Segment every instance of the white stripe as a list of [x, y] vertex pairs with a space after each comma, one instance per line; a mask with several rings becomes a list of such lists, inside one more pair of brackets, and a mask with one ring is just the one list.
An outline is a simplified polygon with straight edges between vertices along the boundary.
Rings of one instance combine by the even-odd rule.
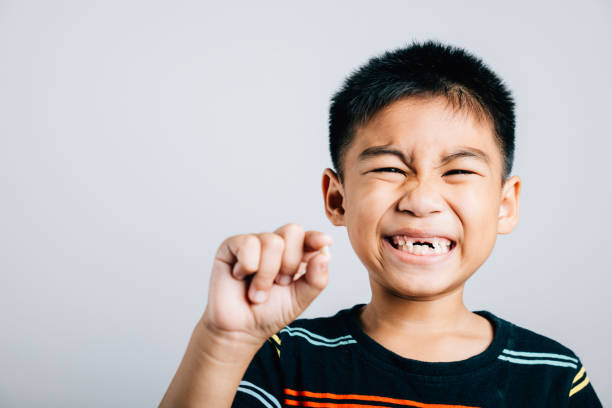
[[547, 365], [565, 367], [571, 367], [575, 369], [578, 367], [574, 364], [569, 362], [564, 362], [553, 360], [529, 360], [521, 359], [510, 357], [503, 355], [498, 355], [498, 359], [504, 360], [512, 363], [530, 365]]
[[272, 406], [259, 395], [256, 392], [246, 388], [238, 387], [237, 390], [253, 396], [259, 400], [266, 408], [273, 408]]
[[505, 349], [501, 352], [503, 353], [515, 356], [530, 357], [553, 358], [572, 361], [578, 364], [578, 359], [564, 355], [549, 353], [522, 352]]
[[350, 344], [357, 343], [355, 340], [350, 340], [342, 341], [335, 343], [326, 343], [317, 341], [310, 338], [306, 335], [300, 332], [293, 332], [287, 331], [287, 333], [291, 336], [299, 336], [304, 338], [310, 343], [314, 345], [320, 346], [333, 347]]
[[[247, 381], [241, 381], [239, 385], [245, 386], [247, 387], [251, 387], [258, 391], [267, 397], [274, 404], [276, 408], [281, 408], [281, 406], [277, 399], [274, 396], [263, 389]], [[273, 408], [263, 397], [253, 390], [245, 388], [239, 386], [237, 391], [242, 391], [259, 399], [266, 408]]]
[[285, 331], [290, 333], [295, 332], [302, 332], [306, 334], [315, 339], [316, 339], [327, 342], [334, 343], [338, 341], [344, 340], [347, 339], [352, 339], [352, 335], [347, 335], [339, 337], [334, 339], [330, 339], [316, 334], [309, 331], [303, 328], [293, 328], [289, 326], [286, 327], [279, 332], [281, 332]]

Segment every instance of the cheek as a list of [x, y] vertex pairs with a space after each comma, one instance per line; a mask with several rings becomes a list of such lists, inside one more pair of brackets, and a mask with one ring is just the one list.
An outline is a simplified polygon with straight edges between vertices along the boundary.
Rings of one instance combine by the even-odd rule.
[[389, 192], [383, 188], [378, 187], [376, 188], [362, 188], [352, 190], [352, 194], [347, 195], [347, 204], [345, 208], [345, 215], [347, 222], [347, 229], [351, 240], [362, 240], [366, 237], [370, 237], [377, 234], [377, 230], [383, 215], [393, 200]]
[[458, 200], [458, 213], [461, 216], [465, 235], [476, 239], [469, 239], [472, 244], [485, 248], [494, 244], [497, 230], [497, 217], [499, 210], [499, 204], [496, 192], [484, 185], [482, 188], [474, 189], [467, 189], [460, 194], [460, 200]]

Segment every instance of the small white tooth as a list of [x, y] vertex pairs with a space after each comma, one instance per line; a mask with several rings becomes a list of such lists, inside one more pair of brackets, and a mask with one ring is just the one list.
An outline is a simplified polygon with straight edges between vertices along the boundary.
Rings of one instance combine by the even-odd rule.
[[398, 244], [403, 246], [405, 243], [405, 241], [404, 240], [400, 238], [398, 241]]

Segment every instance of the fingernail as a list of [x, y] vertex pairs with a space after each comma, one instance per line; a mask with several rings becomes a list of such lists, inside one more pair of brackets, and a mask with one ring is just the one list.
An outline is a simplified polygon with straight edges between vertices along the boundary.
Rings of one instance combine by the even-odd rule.
[[266, 299], [266, 293], [265, 291], [257, 290], [259, 291], [255, 291], [252, 296], [252, 300], [257, 303], [261, 303], [265, 301]]
[[330, 246], [325, 246], [320, 249], [320, 253], [329, 255], [330, 254], [329, 247]]
[[292, 281], [292, 277], [288, 275], [284, 275], [283, 273], [283, 275], [279, 275], [276, 280], [276, 282], [280, 285], [287, 285]]

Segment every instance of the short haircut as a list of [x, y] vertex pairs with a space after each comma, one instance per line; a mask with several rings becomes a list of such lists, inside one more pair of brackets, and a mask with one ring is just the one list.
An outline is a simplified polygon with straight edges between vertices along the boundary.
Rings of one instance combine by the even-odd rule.
[[342, 87], [331, 99], [329, 114], [329, 144], [332, 162], [341, 182], [343, 182], [343, 158], [354, 137], [357, 128], [366, 124], [377, 112], [397, 100], [413, 96], [443, 96], [458, 109], [466, 109], [480, 117], [485, 117], [493, 125], [495, 136], [503, 157], [502, 179], [507, 179], [511, 172], [514, 153], [514, 131], [515, 125], [514, 102], [511, 94], [500, 78], [477, 57], [460, 48], [442, 44], [433, 40], [422, 43], [415, 42], [406, 47], [386, 52], [380, 56], [372, 58], [364, 65], [352, 72], [345, 80]]

